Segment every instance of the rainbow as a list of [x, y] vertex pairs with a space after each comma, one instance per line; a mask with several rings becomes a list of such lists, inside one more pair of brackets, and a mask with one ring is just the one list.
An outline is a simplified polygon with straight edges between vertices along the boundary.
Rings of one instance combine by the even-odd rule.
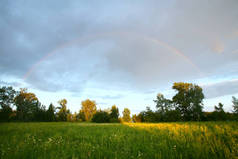
[[69, 42], [67, 42], [55, 48], [55, 49], [48, 53], [44, 56], [29, 69], [24, 75], [23, 79], [25, 80], [30, 77], [33, 72], [46, 60], [53, 55], [57, 54], [61, 49], [71, 46], [77, 43], [83, 44], [97, 39], [104, 38], [114, 37], [117, 36], [117, 37], [122, 36], [124, 37], [129, 35], [135, 37], [140, 38], [146, 41], [149, 41], [156, 44], [161, 46], [167, 49], [172, 53], [182, 58], [190, 65], [200, 74], [203, 74], [197, 66], [193, 63], [191, 59], [186, 56], [180, 51], [174, 47], [166, 43], [155, 38], [150, 37], [139, 34], [132, 33], [126, 32], [109, 32], [105, 33], [100, 33], [83, 37], [80, 37], [73, 40]]

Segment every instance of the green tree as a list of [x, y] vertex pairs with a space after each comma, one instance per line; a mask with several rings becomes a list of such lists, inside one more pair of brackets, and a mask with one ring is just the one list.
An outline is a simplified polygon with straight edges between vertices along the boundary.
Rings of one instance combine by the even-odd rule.
[[36, 110], [34, 112], [34, 118], [31, 120], [36, 121], [47, 121], [47, 111], [45, 106], [43, 105], [38, 101], [36, 105], [37, 105]]
[[14, 99], [14, 102], [17, 108], [16, 110], [17, 112], [17, 116], [18, 120], [23, 121], [30, 121], [34, 120], [34, 116], [39, 106], [39, 102], [38, 99], [34, 93], [31, 93], [27, 92], [27, 89], [21, 89], [20, 92], [19, 91], [17, 95]]
[[130, 122], [131, 120], [130, 114], [130, 110], [128, 108], [124, 108], [123, 112], [121, 113], [123, 113], [123, 117], [122, 118], [124, 122]]
[[57, 114], [58, 120], [61, 121], [67, 121], [67, 115], [70, 114], [70, 111], [68, 110], [66, 104], [67, 106], [67, 100], [65, 99], [61, 99], [63, 100], [59, 100], [58, 102], [60, 105], [60, 107], [58, 107], [59, 111]]
[[152, 111], [150, 107], [148, 105], [146, 108], [146, 111], [143, 112], [143, 116], [144, 122], [157, 122], [161, 120], [161, 113], [156, 112]]
[[232, 104], [233, 108], [233, 112], [236, 114], [238, 114], [238, 99], [236, 97], [232, 96], [232, 102], [233, 106]]
[[101, 123], [108, 123], [110, 120], [110, 116], [107, 112], [103, 111], [99, 110], [101, 111], [98, 111], [94, 114], [92, 118], [92, 122]]
[[90, 121], [95, 113], [96, 113], [96, 102], [88, 99], [87, 99], [81, 102], [82, 107], [81, 108], [81, 109], [85, 116], [85, 120], [88, 121]]
[[186, 83], [180, 82], [178, 83], [174, 83], [173, 87], [172, 88], [177, 91], [177, 92], [173, 98], [173, 101], [175, 105], [177, 110], [179, 110], [183, 120], [185, 121], [192, 120], [201, 120], [203, 105], [204, 93], [203, 95], [202, 88], [197, 85], [189, 83]]
[[76, 117], [76, 120], [79, 121], [87, 121], [85, 119], [85, 115], [83, 111], [81, 110], [80, 110]]
[[115, 106], [117, 105], [113, 105], [111, 109], [111, 111], [109, 115], [110, 119], [110, 122], [119, 122], [119, 109]]
[[214, 108], [216, 112], [224, 112], [223, 105], [222, 103], [218, 103], [218, 106], [215, 105]]
[[55, 121], [55, 108], [52, 103], [49, 105], [49, 107], [47, 111], [47, 121]]
[[11, 116], [13, 112], [12, 110], [12, 106], [14, 102], [14, 98], [16, 94], [16, 92], [12, 87], [8, 87], [4, 86], [0, 88], [0, 121], [9, 121]]
[[172, 101], [168, 99], [167, 99], [163, 96], [164, 95], [159, 93], [157, 96], [157, 99], [153, 101], [156, 103], [156, 108], [157, 110], [154, 115], [157, 116], [156, 119], [158, 121], [170, 121], [169, 117], [170, 118], [174, 118], [173, 117], [169, 115], [173, 114], [169, 112], [174, 108], [174, 105]]
[[216, 120], [220, 121], [225, 120], [226, 120], [226, 114], [223, 108], [223, 104], [222, 103], [218, 103], [218, 106], [215, 105], [214, 107], [215, 111], [213, 113], [213, 119]]
[[163, 114], [172, 109], [173, 105], [172, 106], [172, 101], [168, 99], [164, 98], [163, 94], [158, 93], [160, 94], [157, 95], [157, 99], [153, 101], [157, 104], [156, 105], [157, 111]]

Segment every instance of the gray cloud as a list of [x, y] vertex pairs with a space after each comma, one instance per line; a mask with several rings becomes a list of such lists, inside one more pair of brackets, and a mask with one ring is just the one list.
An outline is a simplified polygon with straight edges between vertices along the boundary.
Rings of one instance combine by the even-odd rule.
[[228, 95], [230, 95], [238, 93], [238, 79], [233, 79], [235, 80], [230, 80], [226, 81], [213, 84], [207, 85], [205, 85], [202, 87], [204, 91], [205, 96], [207, 99], [212, 98]]
[[21, 86], [21, 83], [15, 82], [10, 82], [0, 81], [0, 85], [6, 85], [10, 86], [17, 87]]
[[154, 88], [163, 87], [175, 81], [181, 81], [194, 80], [200, 78], [227, 74], [231, 76], [237, 74], [238, 61], [238, 54], [232, 53], [237, 50], [238, 12], [238, 1], [234, 0], [229, 1], [221, 0], [191, 2], [187, 1], [167, 2], [156, 1], [146, 2], [129, 2], [113, 1], [105, 3], [81, 1], [72, 1], [68, 2], [60, 1], [21, 1], [14, 2], [3, 0], [0, 4], [0, 70], [2, 74], [14, 76], [21, 79], [28, 71], [29, 75], [24, 81], [33, 87], [45, 91], [57, 91], [64, 90], [76, 93], [81, 92], [86, 88], [96, 88], [108, 90], [117, 89], [122, 90], [141, 90], [145, 92]]

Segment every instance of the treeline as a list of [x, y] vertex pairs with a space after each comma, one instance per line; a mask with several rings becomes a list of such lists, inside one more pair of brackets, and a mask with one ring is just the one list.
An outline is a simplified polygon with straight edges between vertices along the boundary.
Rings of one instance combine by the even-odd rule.
[[202, 88], [195, 84], [179, 82], [174, 84], [172, 88], [176, 91], [176, 93], [171, 100], [164, 97], [163, 94], [158, 94], [156, 100], [154, 100], [156, 106], [156, 110], [154, 111], [151, 110], [150, 107], [147, 107], [146, 110], [141, 112], [137, 115], [136, 114], [132, 116], [132, 122], [164, 122], [187, 121], [227, 121], [238, 120], [238, 99], [232, 96], [233, 112], [225, 112], [223, 108], [223, 104], [219, 103], [214, 106], [214, 112], [203, 112], [204, 105], [203, 104], [204, 95], [202, 91]]
[[9, 121], [45, 121], [49, 122], [54, 121], [60, 121], [83, 122], [88, 121], [102, 123], [132, 122], [163, 122], [186, 121], [217, 121], [238, 120], [238, 99], [232, 96], [233, 112], [225, 112], [222, 103], [218, 103], [213, 112], [203, 112], [203, 105], [204, 95], [202, 91], [202, 88], [195, 84], [179, 82], [180, 83], [174, 83], [172, 89], [176, 90], [176, 93], [171, 100], [164, 97], [163, 94], [158, 94], [154, 101], [156, 105], [156, 110], [152, 111], [150, 107], [146, 107], [146, 110], [131, 116], [129, 108], [125, 108], [122, 113], [122, 117], [120, 117], [119, 110], [115, 105], [108, 109], [102, 110], [96, 108], [96, 102], [88, 99], [81, 102], [81, 108], [77, 114], [77, 112], [73, 113], [67, 108], [67, 99], [58, 100], [58, 107], [51, 104], [47, 107], [41, 104], [35, 94], [27, 91], [27, 89], [20, 89], [20, 91], [13, 90], [13, 87], [5, 87], [7, 86], [0, 87], [0, 121], [4, 122]]
[[104, 110], [97, 110], [96, 103], [97, 102], [87, 99], [81, 102], [81, 108], [78, 113], [71, 113], [69, 109], [67, 109], [67, 100], [63, 99], [58, 101], [58, 107], [51, 104], [46, 109], [46, 106], [41, 104], [35, 94], [27, 91], [27, 89], [20, 89], [20, 91], [13, 90], [13, 87], [8, 87], [4, 86], [0, 88], [0, 122], [15, 121], [22, 121], [26, 122], [33, 121], [43, 121], [47, 122], [56, 121], [78, 121], [82, 122], [86, 121], [99, 122], [120, 122], [119, 115], [119, 109], [115, 105], [110, 108], [112, 109]]

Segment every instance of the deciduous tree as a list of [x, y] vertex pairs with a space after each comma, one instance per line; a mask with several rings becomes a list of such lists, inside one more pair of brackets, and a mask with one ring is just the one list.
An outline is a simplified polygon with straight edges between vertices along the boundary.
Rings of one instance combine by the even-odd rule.
[[126, 122], [130, 122], [131, 120], [130, 114], [130, 110], [128, 108], [124, 108], [123, 113], [122, 111], [123, 115], [123, 121]]
[[67, 115], [71, 113], [70, 112], [67, 108], [67, 100], [65, 99], [61, 99], [63, 100], [59, 100], [58, 102], [60, 105], [60, 107], [58, 107], [59, 111], [57, 114], [58, 120], [61, 121], [67, 121]]
[[177, 94], [173, 97], [173, 101], [176, 105], [176, 107], [180, 112], [182, 116], [182, 119], [186, 121], [191, 120], [200, 120], [202, 115], [203, 103], [204, 95], [202, 91], [202, 88], [197, 85], [189, 83], [186, 83], [181, 82], [177, 83], [174, 83], [173, 87], [171, 87], [177, 91]]
[[158, 112], [163, 114], [168, 111], [172, 109], [172, 101], [168, 99], [164, 98], [163, 94], [159, 93], [157, 96], [157, 99], [153, 101], [156, 103], [156, 107]]
[[233, 106], [232, 104], [233, 108], [233, 112], [236, 114], [238, 114], [238, 99], [236, 97], [232, 96], [232, 102]]
[[17, 96], [14, 99], [15, 104], [17, 108], [17, 116], [18, 120], [25, 121], [30, 121], [34, 119], [34, 114], [37, 110], [39, 105], [39, 103], [38, 99], [34, 93], [27, 92], [27, 89], [21, 89]]
[[119, 109], [115, 106], [117, 105], [113, 105], [111, 109], [111, 111], [109, 115], [110, 119], [110, 122], [119, 122]]
[[47, 111], [47, 121], [55, 121], [55, 108], [52, 103], [49, 105], [49, 107]]
[[93, 116], [96, 112], [96, 102], [88, 99], [87, 99], [81, 102], [82, 107], [81, 108], [81, 109], [85, 116], [85, 119], [86, 121], [90, 121]]
[[100, 111], [102, 110], [98, 111], [94, 114], [92, 118], [92, 122], [101, 123], [109, 123], [110, 119], [110, 117], [108, 113], [104, 111]]
[[14, 98], [16, 94], [16, 92], [12, 87], [8, 87], [4, 86], [0, 88], [0, 121], [9, 121], [12, 113], [12, 106], [14, 102]]

